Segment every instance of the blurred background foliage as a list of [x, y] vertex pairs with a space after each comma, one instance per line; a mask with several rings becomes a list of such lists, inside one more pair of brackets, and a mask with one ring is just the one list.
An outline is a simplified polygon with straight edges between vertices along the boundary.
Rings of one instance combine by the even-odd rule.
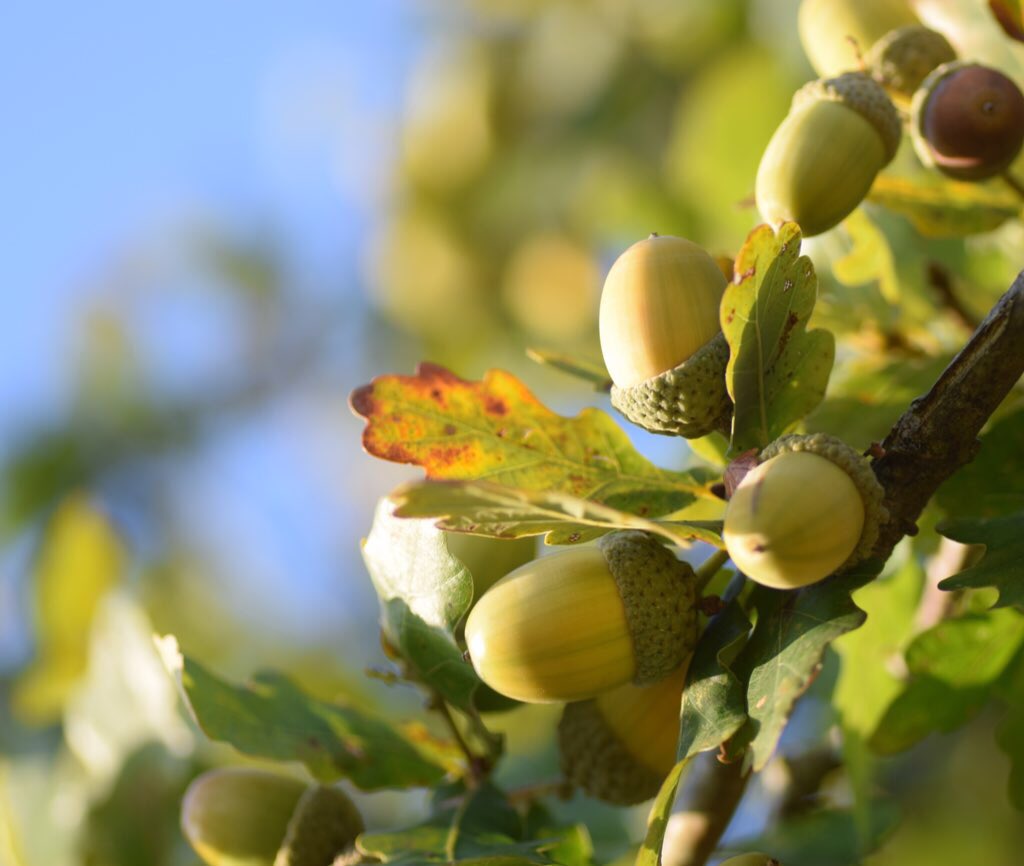
[[[377, 498], [411, 473], [363, 457], [346, 395], [374, 375], [434, 359], [471, 378], [496, 365], [516, 371], [550, 406], [566, 414], [607, 399], [524, 356], [528, 346], [599, 360], [595, 317], [603, 272], [622, 248], [653, 231], [688, 236], [718, 255], [733, 256], [757, 218], [751, 197], [757, 162], [795, 89], [812, 75], [796, 40], [796, 0], [391, 0], [354, 6], [312, 2], [215, 13], [196, 3], [152, 14], [118, 3], [45, 21], [45, 10], [15, 12], [0, 37], [0, 82], [16, 132], [0, 148], [8, 201], [2, 300], [8, 347], [0, 380], [0, 818], [0, 862], [6, 866], [154, 866], [195, 863], [176, 827], [183, 785], [202, 767], [242, 759], [203, 740], [185, 717], [151, 643], [151, 633], [174, 633], [187, 651], [221, 673], [244, 677], [265, 666], [289, 672], [313, 692], [412, 717], [422, 712], [417, 695], [362, 675], [382, 666], [373, 593], [358, 552]], [[909, 220], [868, 204], [843, 227], [807, 244], [822, 276], [818, 320], [845, 338], [831, 395], [811, 424], [866, 445], [929, 383], [1016, 272], [1024, 243], [1019, 220], [972, 238], [923, 237]], [[1023, 840], [1020, 820], [990, 787], [1006, 773], [992, 743], [993, 720], [985, 717], [878, 768], [877, 784], [900, 799], [905, 821], [872, 864], [1017, 863]], [[498, 780], [511, 786], [555, 775], [555, 708], [537, 707], [494, 718], [514, 756]], [[609, 851], [625, 851], [645, 816], [579, 799], [566, 806]], [[792, 753], [828, 734], [835, 676], [821, 676], [783, 744]], [[377, 794], [358, 798], [370, 827], [397, 826], [423, 810], [418, 795]], [[644, 452], [667, 466], [687, 463], [686, 445], [629, 431]], [[732, 838], [760, 832], [771, 773], [739, 817]], [[916, 171], [911, 154], [902, 154], [890, 175]], [[1020, 76], [1020, 53], [1007, 48], [1006, 68]], [[935, 293], [944, 284], [960, 301], [954, 308]]]

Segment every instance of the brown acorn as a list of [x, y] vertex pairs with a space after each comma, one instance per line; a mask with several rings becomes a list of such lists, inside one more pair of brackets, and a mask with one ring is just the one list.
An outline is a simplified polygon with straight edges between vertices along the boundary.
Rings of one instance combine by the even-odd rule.
[[1014, 81], [999, 71], [981, 64], [957, 61], [940, 66], [928, 76], [913, 97], [911, 131], [915, 149], [922, 162], [953, 178], [969, 181], [985, 180], [1001, 173], [1015, 160], [1024, 142], [1024, 95]]

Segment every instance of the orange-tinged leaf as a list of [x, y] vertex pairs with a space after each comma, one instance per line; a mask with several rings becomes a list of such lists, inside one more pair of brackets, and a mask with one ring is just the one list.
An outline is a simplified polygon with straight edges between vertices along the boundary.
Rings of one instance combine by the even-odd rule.
[[367, 420], [362, 442], [368, 453], [389, 461], [418, 464], [432, 480], [484, 480], [521, 490], [558, 492], [605, 504], [626, 512], [650, 517], [672, 513], [693, 502], [697, 496], [711, 496], [706, 483], [691, 473], [672, 472], [658, 468], [636, 452], [625, 433], [606, 413], [588, 407], [573, 419], [560, 416], [543, 406], [518, 378], [498, 369], [487, 372], [481, 381], [465, 381], [439, 365], [423, 363], [414, 376], [385, 375], [354, 391], [350, 399], [352, 409]]

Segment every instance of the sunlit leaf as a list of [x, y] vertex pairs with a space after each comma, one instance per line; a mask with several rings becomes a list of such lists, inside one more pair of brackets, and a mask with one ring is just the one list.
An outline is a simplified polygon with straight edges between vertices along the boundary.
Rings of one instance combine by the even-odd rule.
[[817, 282], [810, 259], [799, 255], [801, 235], [795, 223], [785, 223], [776, 234], [768, 224], [754, 228], [735, 260], [736, 280], [727, 286], [721, 305], [722, 328], [731, 349], [726, 376], [728, 391], [735, 404], [731, 444], [733, 453], [766, 446], [792, 424], [813, 410], [823, 398], [834, 359], [834, 338], [827, 330], [805, 330], [815, 303]]
[[47, 724], [59, 718], [66, 700], [87, 668], [89, 636], [94, 615], [102, 598], [120, 579], [125, 566], [125, 551], [121, 541], [108, 520], [83, 494], [74, 494], [63, 501], [51, 519], [39, 553], [34, 584], [38, 655], [16, 682], [13, 698], [14, 713], [28, 724]]
[[900, 695], [889, 707], [870, 741], [871, 748], [882, 753], [894, 753], [910, 747], [932, 732], [951, 732], [972, 717], [989, 699], [994, 684], [1004, 672], [1024, 643], [1024, 616], [1012, 609], [999, 609], [945, 621], [918, 636], [907, 650], [906, 659], [911, 678]]
[[473, 692], [481, 683], [455, 642], [454, 629], [469, 608], [473, 593], [472, 577], [463, 564], [449, 553], [444, 532], [434, 527], [430, 521], [400, 519], [392, 514], [394, 502], [384, 499], [378, 505], [372, 529], [362, 548], [363, 557], [381, 602], [381, 625], [387, 640], [409, 665], [415, 678], [461, 709], [470, 711]]
[[197, 723], [210, 739], [228, 743], [247, 755], [281, 761], [301, 761], [317, 779], [328, 783], [346, 777], [365, 791], [393, 787], [428, 786], [439, 782], [447, 772], [442, 757], [444, 745], [411, 728], [402, 729], [354, 706], [320, 701], [308, 695], [279, 673], [263, 672], [244, 685], [234, 685], [213, 674], [197, 662], [181, 654], [173, 637], [164, 637], [159, 643], [167, 669], [176, 677]]
[[980, 562], [942, 581], [938, 588], [948, 591], [993, 587], [999, 589], [999, 598], [994, 607], [1012, 606], [1024, 612], [1024, 511], [1002, 517], [976, 520], [962, 518], [941, 523], [937, 528], [943, 535], [961, 543], [985, 545], [985, 553]]
[[687, 544], [697, 540], [720, 545], [720, 525], [714, 522], [674, 522], [666, 520], [651, 520], [596, 503], [556, 492], [519, 490], [485, 482], [419, 482], [404, 485], [392, 493], [391, 498], [398, 506], [396, 514], [401, 517], [443, 517], [442, 526], [447, 529], [511, 538], [546, 533], [547, 544], [575, 543], [589, 540], [615, 529], [635, 529], [657, 534], [676, 544]]
[[843, 284], [854, 287], [875, 282], [885, 300], [892, 304], [898, 303], [900, 299], [899, 285], [892, 250], [884, 233], [876, 226], [862, 209], [857, 209], [843, 221], [843, 228], [849, 236], [852, 243], [850, 251], [832, 262], [832, 275]]
[[797, 591], [780, 591], [758, 586], [751, 597], [758, 613], [758, 619], [749, 641], [737, 657], [733, 669], [747, 685], [747, 710], [750, 720], [733, 739], [733, 749], [749, 742], [754, 770], [758, 771], [767, 765], [797, 700], [808, 688], [820, 669], [822, 657], [828, 645], [839, 636], [860, 626], [866, 617], [852, 600], [851, 593], [874, 578], [882, 566], [878, 561], [869, 560], [847, 572]]
[[560, 492], [647, 517], [661, 516], [691, 504], [698, 495], [711, 495], [692, 474], [660, 470], [636, 452], [625, 433], [603, 412], [589, 407], [574, 418], [560, 417], [542, 405], [520, 381], [504, 371], [490, 371], [479, 383], [463, 380], [440, 366], [424, 363], [415, 376], [385, 375], [354, 391], [350, 400], [353, 410], [368, 421], [362, 438], [365, 450], [383, 459], [422, 466], [431, 480], [483, 480], [524, 490]]
[[935, 172], [922, 172], [911, 177], [904, 177], [882, 174], [876, 180], [869, 194], [869, 199], [907, 218], [921, 234], [927, 237], [960, 237], [993, 230], [1006, 221], [1019, 215], [1021, 210], [1021, 202], [1011, 190], [996, 183], [982, 184], [950, 180]]

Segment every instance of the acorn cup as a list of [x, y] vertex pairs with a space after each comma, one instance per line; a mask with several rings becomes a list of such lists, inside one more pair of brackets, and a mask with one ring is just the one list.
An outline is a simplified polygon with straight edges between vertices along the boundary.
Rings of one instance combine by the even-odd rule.
[[696, 641], [697, 593], [695, 572], [654, 539], [643, 532], [627, 531], [607, 534], [594, 546], [579, 547], [544, 556], [515, 570], [490, 588], [472, 608], [464, 628], [470, 660], [481, 679], [496, 692], [520, 701], [537, 703], [584, 700], [626, 683], [649, 684], [665, 678], [689, 656]]
[[911, 110], [911, 137], [917, 154], [924, 164], [958, 180], [977, 181], [994, 177], [1008, 168], [1018, 155], [1024, 142], [1024, 96], [1015, 82], [998, 70], [976, 63], [957, 61], [944, 64], [931, 72], [914, 94]]
[[614, 263], [606, 279], [601, 297], [599, 323], [602, 353], [613, 383], [610, 402], [631, 421], [651, 432], [695, 438], [727, 426], [732, 407], [725, 384], [725, 371], [730, 350], [719, 325], [719, 307], [727, 282], [720, 264], [699, 246], [683, 238], [653, 235], [632, 245]]
[[823, 434], [781, 437], [761, 452], [758, 465], [744, 476], [727, 503], [724, 519], [723, 540], [734, 564], [755, 582], [778, 589], [790, 589], [812, 584], [843, 568], [856, 564], [869, 556], [887, 514], [883, 505], [884, 491], [865, 458], [842, 441]]
[[293, 778], [251, 768], [222, 768], [205, 772], [192, 781], [182, 800], [181, 825], [184, 835], [200, 858], [210, 866], [330, 866], [339, 855], [352, 852], [356, 838], [364, 829], [362, 817], [355, 806], [342, 790], [332, 787], [306, 784]]
[[798, 30], [802, 46], [818, 76], [828, 77], [860, 68], [861, 62], [876, 42], [892, 30], [918, 22], [907, 0], [803, 0], [798, 13]]
[[905, 108], [921, 84], [932, 71], [939, 66], [956, 60], [956, 52], [946, 38], [940, 33], [922, 25], [914, 24], [892, 30], [876, 42], [865, 59], [873, 77]]
[[869, 191], [879, 171], [891, 161], [898, 148], [901, 135], [900, 115], [882, 87], [865, 73], [849, 72], [834, 78], [809, 82], [794, 95], [790, 112], [773, 135], [761, 159], [756, 177], [755, 198], [763, 219], [775, 226], [789, 220], [798, 223], [805, 238], [817, 235], [837, 225], [859, 205]]
[[617, 805], [633, 805], [653, 797], [676, 762], [680, 709], [688, 664], [684, 664], [666, 679], [649, 686], [624, 685], [586, 701], [567, 703], [557, 729], [562, 771], [568, 780], [596, 798]]

